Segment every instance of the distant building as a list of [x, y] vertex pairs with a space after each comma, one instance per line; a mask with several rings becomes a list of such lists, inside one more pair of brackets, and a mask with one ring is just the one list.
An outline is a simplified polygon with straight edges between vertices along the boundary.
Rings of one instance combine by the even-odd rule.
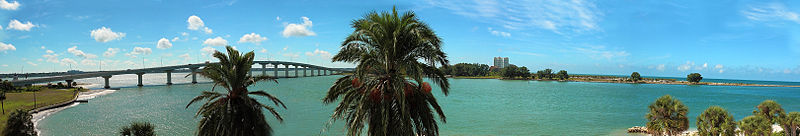
[[492, 66], [499, 68], [504, 68], [508, 66], [509, 66], [509, 58], [507, 57], [494, 57], [494, 65]]

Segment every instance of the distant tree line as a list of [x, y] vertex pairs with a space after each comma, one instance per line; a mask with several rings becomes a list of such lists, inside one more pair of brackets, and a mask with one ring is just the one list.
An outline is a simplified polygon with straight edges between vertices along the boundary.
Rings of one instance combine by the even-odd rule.
[[445, 73], [445, 74], [455, 76], [488, 76], [490, 72], [490, 66], [489, 66], [485, 64], [471, 63], [473, 64], [467, 63], [460, 63], [446, 67], [442, 67], [439, 69]]
[[561, 70], [556, 73], [554, 73], [552, 69], [548, 69], [540, 70], [535, 73], [531, 73], [529, 69], [524, 66], [520, 67], [513, 64], [503, 68], [499, 68], [491, 67], [485, 64], [471, 63], [460, 63], [452, 65], [445, 67], [440, 67], [440, 70], [444, 72], [445, 74], [453, 76], [497, 76], [502, 77], [508, 79], [531, 79], [554, 80], [564, 80], [569, 79], [569, 75], [566, 70]]

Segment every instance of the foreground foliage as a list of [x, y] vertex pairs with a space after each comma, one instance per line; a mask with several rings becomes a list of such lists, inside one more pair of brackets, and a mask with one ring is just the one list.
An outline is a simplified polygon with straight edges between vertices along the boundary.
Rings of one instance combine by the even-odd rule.
[[[209, 91], [203, 91], [201, 95], [194, 98], [190, 102], [186, 107], [187, 109], [191, 104], [203, 100], [207, 100], [199, 109], [196, 115], [202, 117], [198, 126], [198, 135], [205, 136], [231, 136], [272, 135], [272, 129], [266, 121], [262, 112], [262, 108], [268, 111], [282, 123], [283, 119], [273, 107], [261, 103], [251, 96], [252, 95], [265, 97], [276, 105], [286, 108], [284, 104], [278, 99], [265, 91], [249, 91], [247, 87], [260, 81], [277, 81], [270, 77], [266, 76], [253, 76], [248, 74], [253, 64], [254, 54], [252, 51], [242, 55], [236, 50], [229, 46], [226, 46], [228, 56], [218, 51], [213, 54], [215, 58], [219, 59], [219, 63], [208, 64], [199, 74], [212, 80], [215, 86]], [[225, 89], [227, 93], [214, 92], [218, 85]]]
[[37, 131], [36, 133], [32, 120], [31, 122], [32, 117], [33, 116], [26, 111], [19, 109], [12, 113], [6, 123], [5, 131], [3, 133], [4, 136], [37, 136]]
[[740, 125], [741, 132], [743, 135], [752, 136], [767, 136], [771, 134], [772, 134], [771, 124], [772, 124], [770, 120], [762, 116], [758, 116], [753, 115], [746, 117], [739, 122], [739, 127]]
[[332, 86], [323, 100], [325, 104], [339, 102], [331, 116], [332, 120], [344, 120], [348, 135], [361, 135], [366, 126], [367, 135], [375, 136], [394, 135], [418, 135], [433, 136], [438, 135], [438, 127], [434, 111], [441, 121], [445, 123], [445, 116], [431, 91], [431, 85], [423, 80], [424, 78], [438, 85], [444, 94], [448, 94], [449, 84], [444, 72], [437, 69], [436, 65], [445, 66], [449, 63], [441, 47], [441, 40], [428, 25], [420, 21], [412, 11], [400, 14], [393, 8], [391, 12], [370, 13], [352, 22], [354, 32], [348, 36], [342, 44], [340, 52], [333, 57], [333, 62], [345, 62], [357, 64], [354, 74], [340, 78]]
[[737, 133], [735, 132], [737, 125], [732, 116], [728, 111], [721, 107], [717, 106], [712, 106], [707, 108], [704, 112], [697, 117], [697, 127], [699, 135], [704, 136], [733, 136]]
[[154, 127], [151, 123], [147, 122], [133, 122], [128, 126], [123, 126], [119, 131], [120, 135], [125, 136], [155, 136]]
[[645, 117], [648, 121], [646, 127], [649, 131], [655, 135], [675, 135], [687, 130], [689, 126], [689, 123], [687, 115], [688, 113], [688, 109], [680, 100], [674, 99], [669, 95], [665, 95], [660, 97], [648, 107], [649, 111]]

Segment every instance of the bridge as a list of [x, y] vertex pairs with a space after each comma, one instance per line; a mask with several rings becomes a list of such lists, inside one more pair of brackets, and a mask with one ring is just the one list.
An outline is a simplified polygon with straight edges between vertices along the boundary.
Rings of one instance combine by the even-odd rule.
[[[168, 85], [172, 85], [172, 73], [180, 71], [192, 72], [191, 75], [193, 84], [197, 83], [197, 77], [195, 72], [209, 64], [215, 64], [219, 62], [211, 63], [207, 62], [203, 63], [181, 65], [135, 69], [107, 71], [100, 71], [71, 74], [67, 74], [37, 78], [17, 80], [9, 81], [14, 85], [18, 86], [59, 81], [66, 81], [68, 86], [72, 87], [72, 82], [77, 79], [91, 78], [100, 77], [104, 78], [104, 88], [110, 88], [109, 80], [113, 75], [136, 74], [138, 77], [138, 82], [137, 86], [143, 86], [142, 81], [143, 81], [142, 76], [148, 73], [167, 73], [166, 84]], [[299, 72], [302, 69], [303, 77], [314, 76], [321, 76], [344, 72], [350, 72], [354, 70], [351, 68], [332, 68], [297, 62], [279, 61], [254, 61], [254, 64], [261, 64], [261, 69], [255, 68], [250, 70], [250, 75], [254, 71], [261, 71], [263, 75], [267, 75], [267, 65], [271, 65], [274, 77], [279, 77], [279, 71], [283, 71], [283, 78], [300, 77]], [[290, 77], [289, 73], [290, 69], [294, 71], [294, 75]], [[310, 76], [305, 73], [310, 70], [311, 72]], [[279, 68], [280, 64], [284, 68]], [[293, 65], [293, 69], [289, 67]]]

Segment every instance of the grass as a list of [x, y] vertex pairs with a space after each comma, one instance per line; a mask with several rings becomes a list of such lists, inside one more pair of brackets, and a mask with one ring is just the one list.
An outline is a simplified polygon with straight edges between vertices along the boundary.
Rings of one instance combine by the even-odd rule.
[[498, 79], [502, 78], [502, 77], [495, 75], [491, 76], [455, 76], [452, 78], [461, 79]]
[[36, 92], [36, 107], [34, 107], [34, 93], [32, 92], [6, 93], [6, 99], [4, 103], [5, 114], [0, 114], [0, 132], [3, 132], [9, 115], [15, 110], [20, 109], [28, 111], [37, 108], [60, 103], [72, 100], [74, 96], [74, 89], [58, 89], [42, 88], [42, 90]]

